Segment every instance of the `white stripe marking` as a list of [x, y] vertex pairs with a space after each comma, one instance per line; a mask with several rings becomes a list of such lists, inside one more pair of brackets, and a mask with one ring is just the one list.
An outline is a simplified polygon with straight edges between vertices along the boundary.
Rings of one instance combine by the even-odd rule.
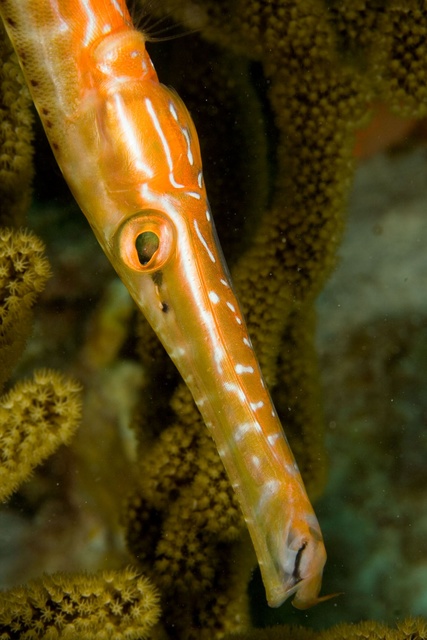
[[173, 163], [170, 149], [167, 141], [151, 101], [149, 98], [145, 98], [145, 103], [150, 116], [152, 120], [154, 126], [159, 136], [166, 156], [167, 162], [170, 172], [174, 171], [173, 170]]
[[187, 157], [189, 162], [191, 166], [194, 164], [193, 154], [192, 154], [190, 138], [188, 130], [185, 128], [181, 128], [181, 130], [183, 134], [187, 144]]
[[217, 304], [220, 300], [219, 296], [214, 291], [210, 291], [208, 295], [209, 295], [209, 299], [215, 304]]
[[236, 385], [235, 384], [226, 382], [224, 385], [225, 390], [232, 392], [235, 392], [239, 398], [240, 401], [243, 402], [247, 399], [243, 391]]
[[236, 364], [235, 369], [236, 373], [240, 374], [245, 373], [253, 373], [254, 371], [253, 367], [251, 366], [245, 366], [241, 364]]
[[82, 0], [83, 6], [88, 17], [88, 26], [85, 32], [85, 36], [83, 42], [84, 46], [88, 46], [91, 41], [96, 29], [97, 24], [97, 20], [95, 15], [90, 6], [88, 0]]
[[215, 258], [207, 244], [206, 241], [201, 233], [196, 219], [195, 221], [194, 219], [193, 224], [197, 235], [202, 244], [206, 250], [210, 259], [214, 263], [216, 262]]
[[171, 114], [175, 121], [178, 121], [178, 117], [177, 112], [173, 103], [171, 101], [169, 104], [169, 110]]
[[237, 427], [234, 437], [235, 441], [238, 442], [248, 433], [252, 431], [253, 425], [249, 422], [245, 422]]
[[170, 172], [169, 175], [169, 180], [172, 186], [176, 188], [184, 188], [185, 185], [181, 184], [176, 181], [174, 177], [173, 172]]
[[120, 3], [116, 1], [118, 0], [111, 0], [113, 5], [116, 10], [120, 15], [121, 17], [125, 17], [124, 16]]

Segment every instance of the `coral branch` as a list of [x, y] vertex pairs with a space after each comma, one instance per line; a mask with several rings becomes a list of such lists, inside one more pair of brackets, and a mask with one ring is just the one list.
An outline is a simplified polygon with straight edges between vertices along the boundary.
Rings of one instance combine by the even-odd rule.
[[120, 571], [103, 572], [97, 575], [75, 574], [55, 574], [31, 581], [24, 586], [14, 588], [0, 594], [0, 640], [22, 640], [36, 638], [43, 638], [53, 640], [61, 638], [81, 638], [87, 640], [143, 640], [150, 637], [150, 631], [157, 621], [160, 611], [157, 592], [148, 580], [131, 568]]
[[0, 389], [8, 378], [17, 360], [23, 351], [27, 337], [30, 331], [32, 318], [31, 309], [37, 296], [43, 289], [46, 281], [50, 274], [50, 268], [47, 260], [44, 256], [44, 245], [33, 233], [23, 230], [14, 230], [6, 228], [0, 229], [0, 352], [2, 365], [0, 369]]
[[77, 428], [81, 417], [80, 384], [53, 371], [37, 371], [32, 380], [17, 383], [11, 391], [0, 398], [0, 437], [1, 441], [0, 460], [0, 499], [5, 500], [31, 473], [34, 468], [50, 455], [62, 444], [68, 443]]

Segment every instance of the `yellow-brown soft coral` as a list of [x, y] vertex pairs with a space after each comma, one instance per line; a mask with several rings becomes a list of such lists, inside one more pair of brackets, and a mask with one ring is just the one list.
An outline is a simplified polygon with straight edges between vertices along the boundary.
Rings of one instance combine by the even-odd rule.
[[[425, 45], [427, 33], [427, 11], [424, 2], [357, 0], [351, 3], [317, 0], [231, 0], [183, 0], [172, 3], [177, 16], [191, 27], [200, 28], [213, 45], [195, 39], [196, 56], [183, 52], [175, 64], [189, 70], [179, 89], [197, 119], [201, 113], [210, 123], [202, 136], [207, 181], [224, 245], [232, 252], [233, 278], [246, 314], [251, 335], [311, 496], [322, 493], [325, 475], [317, 365], [314, 344], [315, 319], [314, 300], [335, 263], [335, 254], [342, 232], [346, 199], [354, 168], [352, 153], [356, 128], [366, 121], [372, 100], [386, 101], [398, 113], [420, 117], [426, 113]], [[189, 395], [147, 327], [141, 329], [140, 348], [153, 378], [136, 420], [140, 482], [127, 510], [127, 534], [130, 551], [154, 574], [166, 604], [164, 618], [166, 633], [179, 638], [214, 638], [249, 626], [246, 585], [253, 560], [248, 548], [241, 515], [217, 454]], [[375, 623], [341, 626], [326, 632], [287, 628], [244, 633], [236, 637], [345, 638], [425, 638], [425, 623], [416, 620], [391, 630]], [[218, 157], [229, 139], [238, 140], [240, 131], [249, 139], [233, 153], [233, 167], [228, 173], [218, 169]], [[224, 103], [230, 111], [225, 119], [220, 114]], [[264, 127], [263, 113], [275, 118]], [[239, 127], [234, 124], [233, 109], [237, 112]], [[216, 49], [218, 43], [228, 50], [224, 53]], [[259, 86], [253, 91], [251, 76]]]
[[33, 174], [32, 158], [33, 154], [32, 139], [32, 123], [31, 100], [17, 60], [11, 44], [5, 33], [2, 22], [0, 22], [0, 171], [0, 224], [18, 226], [22, 224], [30, 202], [30, 185]]
[[283, 626], [249, 631], [244, 633], [227, 636], [227, 640], [346, 640], [425, 640], [427, 636], [427, 623], [425, 619], [420, 618], [409, 618], [397, 623], [395, 628], [373, 621], [365, 621], [354, 624], [339, 624], [326, 630], [318, 631], [302, 627], [290, 626]]
[[33, 379], [17, 383], [10, 392], [0, 397], [0, 500], [5, 500], [31, 473], [38, 464], [50, 455], [62, 444], [68, 443], [80, 422], [81, 414], [80, 394], [81, 389], [79, 384], [53, 371], [36, 371]]
[[44, 254], [44, 244], [32, 233], [25, 230], [14, 230], [7, 228], [0, 228], [0, 355], [1, 359], [0, 376], [0, 389], [11, 374], [12, 370], [23, 351], [28, 334], [31, 328], [32, 318], [31, 309], [38, 294], [44, 289], [45, 283], [50, 274], [49, 264]]
[[31, 581], [24, 586], [11, 589], [0, 593], [0, 640], [28, 640], [36, 638], [42, 638], [54, 640], [60, 638], [92, 640], [143, 640], [151, 636], [150, 631], [157, 621], [160, 611], [157, 592], [148, 579], [140, 575], [132, 567], [121, 571], [105, 571], [95, 575], [83, 574], [55, 574]]

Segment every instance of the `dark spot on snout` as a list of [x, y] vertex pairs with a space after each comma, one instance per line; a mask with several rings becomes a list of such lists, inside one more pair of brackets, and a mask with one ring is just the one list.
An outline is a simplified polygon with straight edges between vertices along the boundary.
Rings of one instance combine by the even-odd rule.
[[152, 279], [155, 285], [156, 285], [159, 287], [162, 285], [163, 275], [161, 271], [157, 271], [159, 272], [155, 272], [152, 276]]

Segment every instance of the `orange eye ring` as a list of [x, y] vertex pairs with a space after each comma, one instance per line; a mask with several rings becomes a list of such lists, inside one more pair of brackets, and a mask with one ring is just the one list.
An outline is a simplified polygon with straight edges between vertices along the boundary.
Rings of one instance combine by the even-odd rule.
[[163, 268], [173, 255], [176, 244], [174, 227], [168, 217], [156, 210], [145, 210], [135, 214], [123, 222], [115, 234], [114, 244], [118, 253], [126, 266], [133, 270], [148, 274], [153, 273]]

